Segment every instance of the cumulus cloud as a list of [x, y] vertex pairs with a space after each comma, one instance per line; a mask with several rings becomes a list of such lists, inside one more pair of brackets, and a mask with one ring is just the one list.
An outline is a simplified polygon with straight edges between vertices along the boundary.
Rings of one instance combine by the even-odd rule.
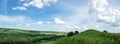
[[28, 7], [31, 5], [28, 3], [24, 3], [23, 6]]
[[33, 0], [29, 2], [29, 5], [31, 5], [38, 8], [43, 8], [44, 4], [42, 1], [43, 0]]
[[100, 12], [105, 11], [105, 6], [109, 5], [108, 4], [107, 0], [91, 0], [92, 6], [95, 10], [100, 11]]
[[36, 23], [40, 25], [44, 23], [42, 21], [38, 21], [38, 22]]
[[120, 14], [120, 10], [116, 8], [114, 8], [109, 4], [108, 0], [91, 0], [90, 5], [90, 7], [88, 11], [91, 13], [89, 14], [95, 15], [95, 16], [97, 20], [97, 21], [104, 22], [111, 25], [116, 24], [116, 23], [119, 24], [118, 22], [120, 22], [120, 18], [119, 20]]
[[27, 10], [27, 8], [22, 6], [18, 6], [18, 7], [11, 8], [14, 10]]
[[[49, 3], [55, 3], [59, 0], [31, 0], [29, 1], [22, 4], [24, 5], [20, 6], [14, 7], [11, 9], [16, 10], [27, 10], [27, 6], [28, 7], [32, 6], [40, 9], [44, 7], [45, 6], [50, 6], [51, 4]], [[26, 0], [21, 0], [19, 1], [24, 2]]]
[[23, 4], [25, 5], [29, 5], [39, 8], [43, 8], [45, 5], [50, 6], [50, 2], [54, 2], [55, 3], [59, 0], [33, 0], [31, 1], [27, 4]]
[[58, 18], [55, 18], [54, 21], [56, 24], [65, 24], [65, 22]]

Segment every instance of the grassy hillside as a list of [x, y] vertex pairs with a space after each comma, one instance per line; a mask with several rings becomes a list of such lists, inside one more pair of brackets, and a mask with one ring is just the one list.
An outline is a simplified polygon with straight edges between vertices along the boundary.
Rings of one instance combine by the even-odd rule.
[[106, 31], [102, 32], [95, 30], [89, 30], [82, 32], [78, 34], [76, 34], [72, 36], [66, 36], [65, 38], [66, 33], [64, 32], [59, 32], [45, 31], [38, 31], [24, 30], [15, 29], [5, 28], [0, 28], [0, 44], [120, 44], [120, 34], [118, 33], [110, 33]]
[[48, 36], [52, 35], [50, 36], [57, 35], [64, 35], [66, 33], [64, 32], [59, 32], [47, 31], [38, 31], [26, 30], [15, 29], [9, 28], [0, 28], [0, 37], [8, 37], [6, 36], [11, 37], [9, 36], [16, 37], [22, 37], [20, 36], [28, 37], [37, 36], [41, 36], [39, 35], [45, 36], [50, 35]]
[[82, 33], [69, 37], [66, 37], [62, 39], [55, 42], [54, 44], [120, 44], [120, 34], [110, 33], [105, 32], [101, 32], [94, 30], [88, 30], [84, 32], [80, 32]]
[[46, 31], [38, 31], [24, 30], [17, 29], [5, 28], [0, 28], [0, 44], [32, 44], [36, 42], [41, 42], [42, 40], [46, 41], [47, 40], [52, 40], [54, 38], [61, 37], [66, 33], [62, 32], [58, 32]]

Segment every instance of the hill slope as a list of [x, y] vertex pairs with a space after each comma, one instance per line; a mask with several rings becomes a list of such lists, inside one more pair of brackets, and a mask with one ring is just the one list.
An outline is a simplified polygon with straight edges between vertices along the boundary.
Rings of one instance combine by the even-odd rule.
[[24, 30], [17, 29], [5, 28], [0, 28], [0, 44], [32, 44], [36, 42], [41, 42], [43, 40], [47, 40], [45, 41], [49, 40], [53, 40], [51, 39], [55, 37], [58, 38], [56, 37], [61, 37], [66, 33], [62, 32], [58, 32], [46, 31], [38, 31]]
[[79, 34], [69, 37], [67, 37], [63, 39], [57, 41], [53, 44], [120, 44], [119, 38], [120, 38], [120, 35], [119, 37], [120, 34], [119, 35], [117, 34], [111, 33], [101, 32], [94, 30], [88, 30], [84, 32], [82, 32]]
[[[7, 35], [14, 37], [16, 36], [19, 37], [23, 35], [24, 36], [28, 37], [27, 36], [29, 37], [36, 36], [45, 35], [43, 36], [48, 35], [50, 35], [48, 36], [53, 35], [64, 35], [66, 33], [64, 32], [59, 32], [47, 31], [38, 31], [26, 30], [15, 29], [9, 28], [0, 28], [0, 37], [3, 37], [1, 36], [6, 37], [7, 37]], [[21, 35], [19, 35], [20, 33]]]

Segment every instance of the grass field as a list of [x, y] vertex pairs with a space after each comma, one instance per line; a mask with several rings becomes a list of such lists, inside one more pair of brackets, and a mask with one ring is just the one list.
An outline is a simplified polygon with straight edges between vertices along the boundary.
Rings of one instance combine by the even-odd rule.
[[80, 33], [76, 34], [72, 36], [67, 36], [67, 33], [65, 32], [60, 32], [46, 31], [38, 31], [24, 30], [15, 29], [5, 28], [0, 28], [0, 44], [120, 44], [120, 34], [118, 33], [110, 33], [106, 31], [101, 32], [96, 30], [91, 29]]
[[69, 37], [65, 37], [64, 39], [56, 41], [56, 42], [53, 43], [56, 44], [120, 44], [120, 34], [113, 33], [103, 32], [98, 31], [94, 30], [88, 30], [84, 32], [82, 32], [79, 34]]
[[63, 32], [59, 32], [45, 31], [38, 31], [24, 30], [17, 29], [5, 28], [0, 28], [0, 44], [33, 44], [37, 42], [39, 43], [45, 41], [43, 42], [53, 40], [60, 37], [63, 37], [65, 33]]

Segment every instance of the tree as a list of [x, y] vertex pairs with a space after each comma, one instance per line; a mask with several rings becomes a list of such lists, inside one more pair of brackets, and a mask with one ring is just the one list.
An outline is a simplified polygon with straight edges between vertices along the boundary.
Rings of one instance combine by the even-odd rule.
[[75, 34], [79, 34], [79, 32], [77, 31], [75, 31]]
[[72, 31], [68, 33], [67, 36], [73, 36], [74, 34]]
[[107, 33], [107, 31], [105, 29], [103, 32]]

